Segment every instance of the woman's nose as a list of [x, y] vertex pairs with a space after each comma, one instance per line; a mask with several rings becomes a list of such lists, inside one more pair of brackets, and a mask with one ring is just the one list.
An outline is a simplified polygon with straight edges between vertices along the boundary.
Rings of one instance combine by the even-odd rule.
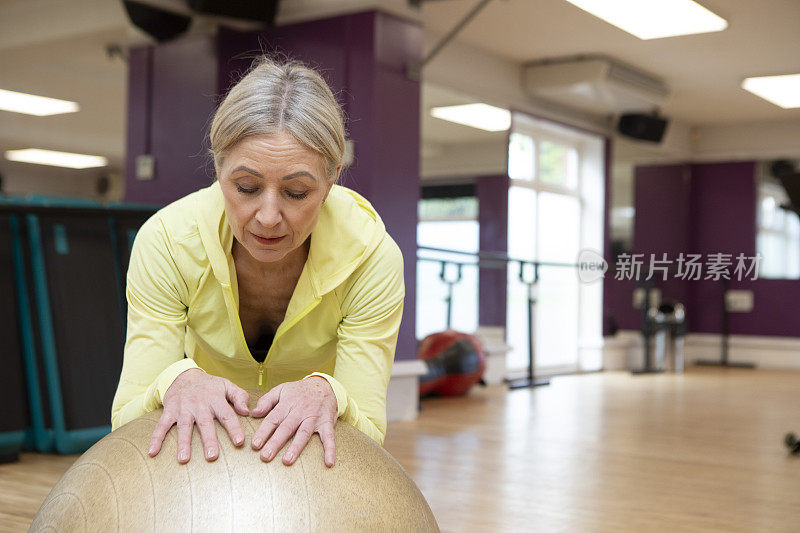
[[255, 216], [257, 222], [264, 228], [271, 228], [276, 226], [280, 223], [282, 218], [279, 199], [267, 193]]

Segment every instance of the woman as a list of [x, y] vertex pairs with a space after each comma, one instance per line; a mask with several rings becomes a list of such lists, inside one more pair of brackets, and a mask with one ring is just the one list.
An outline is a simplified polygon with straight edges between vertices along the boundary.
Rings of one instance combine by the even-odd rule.
[[[209, 139], [217, 178], [211, 186], [191, 194], [161, 209], [142, 226], [134, 243], [127, 278], [128, 321], [123, 368], [112, 408], [112, 429], [164, 405], [164, 412], [152, 435], [149, 453], [155, 457], [169, 429], [177, 423], [179, 463], [189, 461], [192, 429], [197, 424], [207, 461], [217, 459], [219, 448], [213, 420], [218, 419], [236, 446], [244, 445], [244, 433], [235, 414], [265, 417], [252, 437], [252, 446], [267, 462], [292, 438], [282, 462], [292, 465], [315, 431], [321, 436], [326, 466], [334, 465], [334, 424], [342, 418], [382, 445], [386, 429], [385, 398], [403, 306], [403, 267], [401, 253], [371, 205], [356, 193], [336, 184], [344, 158], [345, 141], [342, 111], [320, 75], [296, 62], [281, 64], [263, 57], [229, 93], [215, 113]], [[245, 389], [269, 390], [249, 414]]]

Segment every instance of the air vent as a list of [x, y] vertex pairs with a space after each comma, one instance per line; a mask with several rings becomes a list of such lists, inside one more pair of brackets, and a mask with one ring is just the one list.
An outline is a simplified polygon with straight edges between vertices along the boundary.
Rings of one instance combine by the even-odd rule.
[[531, 63], [523, 67], [523, 88], [529, 96], [548, 100], [587, 111], [604, 114], [637, 111], [649, 112], [661, 105], [669, 94], [669, 89], [663, 81], [656, 77], [625, 64], [604, 56], [587, 56], [574, 58]]

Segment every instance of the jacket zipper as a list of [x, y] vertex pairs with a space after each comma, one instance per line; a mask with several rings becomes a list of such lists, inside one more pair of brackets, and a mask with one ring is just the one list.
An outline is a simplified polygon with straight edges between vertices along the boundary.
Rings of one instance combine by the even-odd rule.
[[[304, 317], [319, 304], [322, 298], [317, 298], [292, 320], [279, 334], [277, 332], [263, 362], [259, 363], [258, 368], [258, 388], [262, 389], [264, 382], [264, 369], [266, 361], [269, 360], [269, 355], [278, 339], [285, 331], [293, 326]], [[250, 354], [242, 329], [240, 320], [237, 318], [237, 330], [240, 340]], [[233, 292], [231, 285], [227, 285], [227, 294], [229, 295], [231, 305], [235, 303]], [[250, 353], [251, 359], [255, 360]]]

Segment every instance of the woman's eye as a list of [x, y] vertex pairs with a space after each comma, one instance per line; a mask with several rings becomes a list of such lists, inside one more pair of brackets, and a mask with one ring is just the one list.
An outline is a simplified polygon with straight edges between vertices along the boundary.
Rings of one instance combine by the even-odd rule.
[[251, 189], [245, 188], [237, 184], [237, 188], [240, 193], [247, 194], [252, 194], [256, 192], [258, 190], [255, 188]]
[[287, 191], [287, 193], [291, 198], [298, 199], [302, 199], [306, 197], [308, 193], [306, 192], [298, 193], [294, 193], [290, 191]]

